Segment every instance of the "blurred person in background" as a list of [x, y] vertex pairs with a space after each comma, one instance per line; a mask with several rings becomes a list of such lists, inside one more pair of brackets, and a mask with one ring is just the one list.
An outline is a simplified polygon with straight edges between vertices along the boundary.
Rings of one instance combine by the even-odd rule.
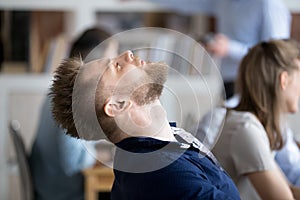
[[[300, 186], [300, 150], [296, 140], [294, 138], [294, 134], [290, 127], [286, 124], [283, 130], [283, 134], [285, 143], [281, 150], [275, 151], [275, 160], [288, 179], [291, 184], [296, 186]], [[239, 96], [236, 94], [225, 103], [225, 107], [217, 107], [205, 114], [198, 125], [197, 138], [204, 143], [207, 148], [212, 149], [218, 139], [221, 130], [223, 125], [226, 114], [226, 108], [232, 108], [238, 105], [239, 100]]]
[[271, 39], [276, 39], [289, 38], [291, 29], [291, 16], [289, 11], [282, 1], [283, 0], [148, 0], [150, 1], [158, 3], [163, 7], [187, 14], [203, 13], [216, 19], [216, 33], [208, 35], [204, 37], [206, 49], [215, 57], [221, 60], [220, 69], [224, 83], [227, 100], [234, 95], [234, 83], [237, 75], [239, 63], [250, 47], [261, 41], [265, 41]]
[[[216, 156], [220, 163], [233, 179], [239, 189], [242, 199], [299, 199], [299, 187], [295, 186], [294, 182], [290, 183], [286, 180], [287, 174], [285, 177], [277, 165], [274, 158], [276, 151], [281, 151], [285, 145], [287, 131], [285, 121], [285, 114], [298, 111], [298, 104], [300, 93], [300, 51], [299, 44], [292, 40], [272, 40], [268, 42], [262, 42], [253, 47], [243, 59], [240, 66], [238, 78], [238, 92], [239, 96], [234, 103], [230, 102], [231, 108], [217, 108], [211, 114], [206, 116], [199, 126], [197, 137], [205, 142]], [[213, 121], [208, 120], [213, 117]]]
[[[84, 200], [84, 178], [81, 171], [86, 168], [93, 166], [96, 162], [94, 157], [92, 157], [86, 149], [85, 145], [92, 145], [85, 142], [68, 136], [64, 134], [65, 130], [62, 129], [54, 122], [51, 111], [51, 102], [49, 97], [47, 96], [42, 108], [35, 140], [32, 147], [31, 154], [29, 158], [30, 167], [33, 180], [35, 195], [36, 200]], [[82, 33], [72, 44], [69, 56], [80, 56], [84, 59], [92, 49], [110, 36], [110, 34], [104, 30], [97, 28], [90, 28]], [[99, 194], [99, 199], [109, 199], [109, 193]]]
[[287, 126], [284, 131], [285, 131], [286, 137], [286, 142], [283, 148], [276, 153], [275, 159], [284, 173], [287, 177], [291, 184], [295, 185], [300, 187], [300, 150], [296, 140], [294, 138], [294, 134], [292, 130]]
[[[275, 151], [275, 158], [276, 162], [284, 173], [287, 178], [291, 184], [296, 186], [300, 186], [300, 150], [296, 140], [294, 137], [294, 133], [293, 131], [286, 122], [283, 122], [284, 126], [283, 131], [284, 146], [279, 150]], [[198, 127], [197, 134], [198, 139], [204, 142], [206, 146], [211, 150], [217, 139], [222, 127], [226, 113], [226, 108], [233, 108], [237, 106], [239, 102], [240, 98], [239, 94], [235, 94], [232, 98], [228, 99], [225, 104], [226, 107], [219, 107], [215, 108], [211, 111], [206, 114], [201, 121]], [[295, 41], [293, 41], [298, 48], [300, 49], [300, 44]]]

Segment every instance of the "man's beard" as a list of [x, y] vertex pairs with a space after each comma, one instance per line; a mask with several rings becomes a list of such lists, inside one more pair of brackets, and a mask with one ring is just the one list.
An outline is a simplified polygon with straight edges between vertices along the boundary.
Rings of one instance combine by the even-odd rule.
[[127, 97], [134, 101], [138, 105], [140, 106], [148, 104], [159, 98], [161, 96], [163, 89], [165, 81], [166, 83], [168, 72], [168, 65], [164, 63], [147, 63], [145, 66], [132, 70], [125, 74], [115, 87], [111, 89], [112, 92], [111, 96], [117, 95]]
[[168, 72], [168, 65], [164, 63], [149, 63], [142, 69], [146, 72], [144, 77], [142, 77], [138, 84], [140, 84], [136, 87], [135, 87], [132, 93], [131, 98], [137, 105], [145, 105], [150, 103], [157, 99], [161, 96], [163, 89], [165, 81], [166, 83]]

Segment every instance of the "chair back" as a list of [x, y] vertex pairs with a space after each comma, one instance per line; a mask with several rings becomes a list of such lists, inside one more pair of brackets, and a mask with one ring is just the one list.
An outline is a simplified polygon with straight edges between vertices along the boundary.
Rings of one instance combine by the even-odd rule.
[[20, 125], [18, 121], [14, 120], [12, 120], [9, 125], [10, 134], [15, 148], [17, 162], [18, 164], [20, 177], [21, 187], [21, 195], [22, 199], [27, 200], [32, 200], [34, 199], [34, 195], [33, 184], [31, 175], [29, 165], [28, 159], [23, 141], [19, 132]]

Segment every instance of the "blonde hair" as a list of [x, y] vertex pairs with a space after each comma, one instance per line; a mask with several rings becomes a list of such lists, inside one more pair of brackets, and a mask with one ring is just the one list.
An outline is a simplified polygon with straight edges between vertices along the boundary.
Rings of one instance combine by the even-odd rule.
[[242, 60], [239, 68], [239, 72], [236, 84], [236, 89], [240, 96], [240, 101], [238, 105], [234, 110], [251, 112], [256, 116], [265, 128], [270, 144], [271, 150], [283, 148], [283, 140], [280, 125], [280, 119], [281, 115], [280, 110], [280, 105], [282, 104], [279, 78], [280, 74], [284, 71], [291, 73], [298, 68], [294, 60], [300, 58], [299, 44], [291, 40], [271, 40], [267, 42], [262, 42], [254, 46]]

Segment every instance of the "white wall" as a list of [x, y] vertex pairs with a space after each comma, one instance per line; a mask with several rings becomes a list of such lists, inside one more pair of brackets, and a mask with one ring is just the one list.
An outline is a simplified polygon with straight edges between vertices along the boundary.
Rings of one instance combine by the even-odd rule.
[[[27, 150], [30, 150], [36, 127], [38, 122], [39, 110], [50, 83], [51, 78], [50, 76], [34, 75], [0, 75], [0, 139], [0, 192], [0, 197], [5, 200], [17, 198], [18, 186], [12, 184], [19, 183], [16, 179], [17, 167], [16, 169], [14, 158], [14, 152], [9, 138], [8, 125], [9, 121], [13, 119], [19, 120], [21, 126], [20, 130]], [[11, 189], [14, 192], [10, 193]]]

